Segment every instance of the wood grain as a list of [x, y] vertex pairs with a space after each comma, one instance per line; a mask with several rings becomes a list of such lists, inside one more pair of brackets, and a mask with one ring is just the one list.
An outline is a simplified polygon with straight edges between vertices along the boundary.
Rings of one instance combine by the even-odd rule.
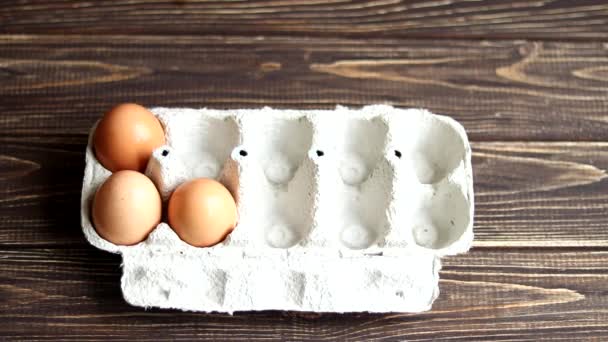
[[[67, 341], [227, 340], [388, 341], [535, 341], [539, 340], [588, 341], [608, 340], [608, 106], [608, 4], [601, 0], [477, 0], [421, 1], [378, 0], [140, 1], [82, 2], [59, 0], [21, 0], [0, 4], [0, 341], [62, 340]], [[94, 249], [84, 241], [78, 216], [87, 134], [92, 124], [109, 106], [130, 100], [149, 106], [327, 108], [340, 104], [355, 106], [385, 102], [402, 107], [422, 107], [454, 117], [464, 125], [472, 142], [476, 202], [475, 247], [467, 254], [443, 259], [439, 297], [431, 311], [420, 314], [326, 314], [283, 312], [238, 313], [234, 315], [189, 313], [128, 307], [120, 293], [120, 257]]]
[[[608, 180], [606, 172], [608, 168], [608, 143], [594, 142], [564, 143], [558, 142], [473, 142], [473, 165], [476, 202], [475, 224], [476, 246], [514, 247], [524, 246], [608, 247]], [[79, 222], [79, 213], [81, 183], [84, 166], [83, 152], [86, 145], [86, 135], [62, 136], [55, 137], [0, 137], [0, 179], [8, 180], [0, 185], [0, 246], [31, 246], [81, 245], [84, 241]]]
[[357, 1], [340, 0], [310, 1], [261, 0], [257, 1], [134, 1], [90, 2], [44, 0], [40, 1], [27, 0], [4, 3], [0, 9], [0, 33], [65, 33], [180, 34], [219, 34], [341, 36], [373, 37], [383, 36], [421, 38], [487, 38], [582, 39], [605, 39], [608, 32], [608, 4], [601, 0], [546, 0], [530, 1], [526, 0], [504, 1], [500, 0], [408, 1], [391, 0]]
[[116, 103], [134, 101], [145, 105], [232, 108], [269, 106], [299, 108], [330, 108], [338, 104], [357, 106], [373, 103], [388, 103], [403, 107], [422, 107], [454, 117], [465, 126], [472, 141], [523, 140], [608, 141], [608, 45], [601, 43], [567, 43], [508, 41], [366, 40], [264, 37], [253, 39], [242, 37], [97, 36], [0, 36], [0, 112], [8, 114], [0, 117], [0, 135], [30, 134], [37, 135], [83, 134], [103, 112]]
[[105, 340], [110, 333], [114, 340], [146, 340], [206, 338], [216, 340], [287, 340], [336, 341], [387, 340], [429, 341], [442, 338], [459, 341], [544, 339], [550, 336], [567, 341], [584, 340], [590, 336], [608, 338], [607, 284], [608, 268], [608, 252], [585, 249], [500, 249], [476, 248], [465, 255], [445, 259], [440, 282], [441, 293], [432, 311], [420, 314], [320, 314], [276, 312], [238, 313], [234, 315], [183, 313], [154, 309], [145, 311], [127, 305], [122, 300], [119, 287], [119, 257], [89, 248], [65, 248], [43, 249], [0, 249], [0, 295], [10, 300], [0, 307], [4, 324], [0, 324], [0, 335], [7, 340], [19, 339]]

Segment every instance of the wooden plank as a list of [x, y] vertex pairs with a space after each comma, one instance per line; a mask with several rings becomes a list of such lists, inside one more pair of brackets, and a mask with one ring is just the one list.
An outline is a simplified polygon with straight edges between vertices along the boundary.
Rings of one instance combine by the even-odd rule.
[[473, 141], [523, 140], [608, 141], [608, 84], [606, 43], [548, 43], [513, 41], [490, 42], [482, 41], [357, 40], [302, 38], [185, 37], [76, 36], [72, 37], [38, 36], [0, 36], [0, 135], [84, 133], [103, 112], [116, 103], [134, 101], [146, 105], [233, 108], [271, 106], [286, 108], [330, 108], [338, 104], [357, 106], [375, 103], [388, 103], [403, 107], [422, 107], [454, 117], [464, 125]]
[[391, 36], [421, 38], [508, 38], [563, 39], [605, 39], [608, 32], [608, 5], [603, 0], [545, 0], [539, 1], [517, 0], [511, 1], [491, 0], [469, 1], [465, 0], [445, 1], [352, 1], [344, 0], [310, 1], [261, 0], [257, 1], [115, 1], [109, 2], [41, 1], [26, 0], [5, 3], [0, 9], [0, 33], [95, 33], [112, 34], [118, 30], [124, 34], [235, 34], [255, 35], [266, 34], [296, 34], [316, 36]]
[[431, 312], [420, 314], [321, 314], [282, 312], [239, 313], [233, 316], [221, 314], [176, 313], [172, 311], [131, 307], [124, 303], [120, 293], [120, 257], [89, 248], [24, 249], [4, 249], [0, 251], [0, 295], [6, 299], [0, 306], [0, 315], [5, 323], [0, 326], [0, 336], [5, 340], [17, 339], [106, 340], [144, 340], [209, 338], [215, 340], [262, 340], [266, 339], [336, 341], [377, 339], [382, 340], [435, 340], [442, 338], [459, 341], [486, 340], [526, 340], [552, 337], [569, 341], [591, 338], [608, 338], [608, 284], [605, 280], [608, 275], [608, 250], [572, 249], [499, 249], [475, 248], [466, 255], [444, 259], [440, 285], [441, 293]]
[[[475, 226], [476, 246], [516, 247], [521, 246], [570, 246], [608, 247], [608, 180], [605, 173], [608, 168], [608, 143], [594, 142], [473, 142], [473, 163], [476, 200]], [[84, 166], [84, 152], [87, 135], [62, 135], [58, 136], [0, 136], [0, 246], [33, 246], [80, 245], [85, 244], [79, 221], [80, 192]]]
[[330, 108], [338, 104], [357, 106], [376, 103], [388, 103], [403, 107], [421, 107], [456, 118], [465, 126], [472, 140], [525, 140], [608, 141], [608, 84], [606, 43], [550, 43], [511, 41], [364, 40], [262, 37], [254, 40], [244, 37], [94, 36], [57, 37], [53, 36], [0, 36], [0, 135], [84, 133], [103, 112], [116, 103], [134, 101], [146, 105], [233, 108], [272, 106], [284, 108]]
[[474, 156], [473, 160], [474, 180], [476, 194], [475, 223], [476, 245], [483, 246], [608, 246], [608, 215], [607, 177], [608, 161], [607, 156], [608, 143], [593, 143], [493, 142], [473, 144]]

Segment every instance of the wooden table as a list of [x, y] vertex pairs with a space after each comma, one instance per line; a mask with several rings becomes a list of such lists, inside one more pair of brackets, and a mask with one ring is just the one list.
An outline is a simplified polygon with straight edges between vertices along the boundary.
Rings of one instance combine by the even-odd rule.
[[[608, 339], [608, 139], [608, 3], [604, 1], [531, 0], [431, 1], [257, 1], [253, 2], [155, 1], [70, 2], [70, 1], [5, 1], [0, 10], [0, 340], [144, 340], [208, 338], [214, 340], [368, 340], [536, 340], [549, 337], [569, 341]], [[337, 104], [356, 106], [384, 102], [403, 107], [422, 107], [456, 118], [465, 126], [472, 141], [476, 199], [475, 246], [468, 254], [444, 259], [440, 285], [441, 295], [430, 312], [419, 314], [321, 314], [282, 312], [239, 313], [231, 315], [188, 313], [131, 307], [122, 300], [120, 289], [120, 257], [96, 249], [86, 243], [79, 223], [79, 201], [88, 128], [111, 105], [129, 100], [148, 105], [229, 108], [271, 106], [282, 108], [330, 108]]]

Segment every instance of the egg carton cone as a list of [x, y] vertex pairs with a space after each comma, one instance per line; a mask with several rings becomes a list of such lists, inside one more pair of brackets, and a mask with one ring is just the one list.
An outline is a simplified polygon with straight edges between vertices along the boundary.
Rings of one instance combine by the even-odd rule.
[[133, 305], [210, 312], [226, 312], [258, 310], [286, 310], [324, 312], [421, 312], [429, 309], [439, 293], [440, 257], [466, 252], [472, 244], [474, 204], [470, 146], [464, 128], [453, 119], [418, 109], [400, 109], [384, 105], [374, 105], [355, 110], [339, 106], [333, 110], [282, 110], [269, 108], [234, 110], [171, 108], [151, 108], [165, 129], [166, 144], [153, 152], [146, 173], [156, 185], [165, 203], [177, 185], [194, 178], [205, 177], [219, 180], [232, 192], [237, 204], [239, 220], [233, 232], [220, 244], [210, 247], [194, 247], [182, 241], [167, 223], [160, 223], [143, 242], [130, 246], [117, 246], [99, 236], [90, 221], [91, 203], [96, 190], [111, 173], [96, 160], [92, 145], [93, 127], [86, 152], [86, 167], [83, 185], [81, 213], [83, 231], [89, 242], [100, 249], [121, 254], [123, 259], [121, 286], [125, 300]]

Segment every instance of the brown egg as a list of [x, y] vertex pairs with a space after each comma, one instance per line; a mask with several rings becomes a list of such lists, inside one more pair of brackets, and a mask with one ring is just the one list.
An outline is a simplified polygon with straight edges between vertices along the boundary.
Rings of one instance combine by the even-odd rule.
[[150, 112], [142, 106], [135, 104], [122, 104], [115, 107], [105, 114], [97, 126], [93, 142], [96, 157], [104, 167], [113, 172], [123, 170], [131, 170], [144, 172], [152, 151], [165, 143], [164, 131], [158, 119]]
[[145, 240], [148, 235], [159, 223], [161, 219], [161, 198], [153, 182], [146, 176], [136, 171], [124, 170], [113, 174], [100, 186], [95, 195], [92, 208], [92, 220], [97, 233], [103, 238], [117, 245], [133, 245]]
[[185, 183], [179, 186], [170, 197], [168, 207], [168, 218], [169, 224], [182, 240], [193, 246], [206, 247], [214, 245], [224, 240], [227, 235], [234, 229], [237, 221], [237, 211], [236, 204], [229, 190], [220, 183], [212, 179], [198, 178]]

